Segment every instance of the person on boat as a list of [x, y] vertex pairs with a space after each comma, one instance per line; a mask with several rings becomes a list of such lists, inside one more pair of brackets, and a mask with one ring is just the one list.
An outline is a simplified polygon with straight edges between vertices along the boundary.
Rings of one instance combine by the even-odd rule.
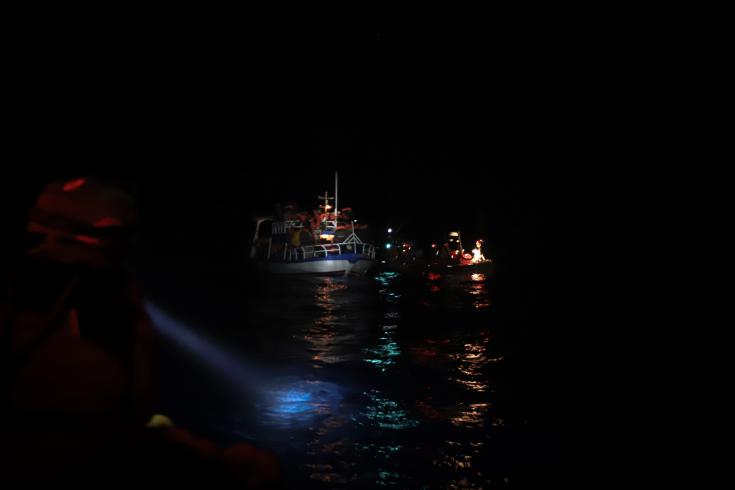
[[301, 247], [301, 229], [297, 228], [293, 228], [291, 232], [290, 237], [290, 243], [291, 247], [297, 249]]
[[450, 247], [448, 242], [444, 242], [438, 252], [439, 261], [442, 263], [446, 263], [450, 261], [451, 255]]
[[301, 237], [300, 237], [302, 245], [313, 245], [314, 241], [313, 233], [310, 226], [309, 222], [305, 221], [303, 226], [300, 231]]
[[472, 262], [475, 263], [483, 262], [486, 260], [482, 252], [482, 240], [477, 240], [475, 246], [475, 247], [472, 251]]
[[31, 483], [52, 483], [73, 488], [147, 487], [167, 488], [190, 482], [234, 486], [245, 481], [258, 483], [275, 481], [277, 474], [274, 457], [250, 446], [238, 445], [225, 449], [174, 426], [166, 416], [156, 414], [152, 371], [153, 357], [153, 329], [134, 280], [125, 263], [137, 214], [131, 194], [90, 178], [48, 184], [37, 199], [26, 228], [28, 244], [18, 258], [7, 296], [0, 301], [0, 396], [0, 488], [10, 488]]
[[337, 229], [345, 230], [349, 230], [353, 227], [352, 219], [353, 221], [352, 214], [352, 208], [347, 207], [340, 210], [338, 220], [337, 219], [338, 224]]
[[320, 210], [318, 209], [314, 209], [312, 215], [311, 224], [311, 228], [312, 230], [316, 230], [320, 228], [321, 222], [321, 217]]
[[291, 231], [289, 244], [296, 252], [298, 258], [303, 258], [303, 251], [299, 249], [301, 249], [301, 229], [297, 228], [293, 228]]
[[278, 235], [272, 239], [271, 248], [271, 255], [270, 253], [271, 258], [277, 258], [282, 257], [287, 244], [282, 236]]

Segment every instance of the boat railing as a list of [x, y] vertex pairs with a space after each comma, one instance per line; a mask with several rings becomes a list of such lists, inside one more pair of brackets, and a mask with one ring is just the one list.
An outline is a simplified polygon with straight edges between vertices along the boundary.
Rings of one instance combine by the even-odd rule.
[[343, 254], [353, 253], [365, 255], [371, 259], [375, 259], [375, 248], [372, 244], [364, 243], [337, 243], [335, 244], [322, 244], [308, 245], [296, 248], [284, 248], [283, 260], [287, 262], [292, 262], [301, 261], [314, 258], [326, 258], [330, 256], [335, 256]]

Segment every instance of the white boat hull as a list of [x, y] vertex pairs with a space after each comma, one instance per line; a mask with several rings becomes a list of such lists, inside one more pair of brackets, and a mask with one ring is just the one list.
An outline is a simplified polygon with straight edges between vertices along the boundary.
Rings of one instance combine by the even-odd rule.
[[268, 271], [275, 274], [302, 274], [325, 275], [332, 275], [365, 274], [372, 266], [374, 262], [370, 259], [359, 259], [355, 261], [344, 259], [306, 261], [296, 262], [268, 262]]

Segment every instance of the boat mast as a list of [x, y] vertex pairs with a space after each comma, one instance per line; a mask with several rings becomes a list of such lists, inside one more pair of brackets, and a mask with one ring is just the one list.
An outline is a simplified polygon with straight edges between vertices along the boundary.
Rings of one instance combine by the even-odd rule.
[[338, 217], [338, 172], [339, 171], [335, 170], [335, 225], [337, 225]]
[[[322, 199], [324, 200], [324, 204], [320, 205], [319, 207], [323, 209], [326, 216], [327, 214], [328, 217], [328, 211], [331, 206], [329, 205], [328, 201], [334, 199], [334, 197], [332, 197], [328, 196], [328, 191], [325, 191], [324, 196], [318, 196], [318, 199]], [[324, 218], [327, 219], [326, 217]]]

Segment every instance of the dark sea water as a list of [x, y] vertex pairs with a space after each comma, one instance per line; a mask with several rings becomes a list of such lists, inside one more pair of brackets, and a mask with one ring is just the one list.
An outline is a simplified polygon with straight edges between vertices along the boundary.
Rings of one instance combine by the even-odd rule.
[[[502, 323], [494, 313], [492, 274], [408, 275], [383, 271], [371, 277], [330, 278], [326, 277], [272, 278], [261, 283], [261, 290], [232, 311], [199, 312], [211, 321], [230, 323], [206, 329], [198, 320], [184, 321], [157, 304], [151, 306], [152, 314], [167, 341], [163, 350], [164, 403], [174, 420], [224, 444], [243, 440], [273, 450], [279, 457], [289, 488], [366, 488], [385, 485], [397, 488], [483, 488], [508, 486], [514, 461], [507, 441], [513, 438], [514, 426], [524, 421], [503, 407], [504, 353]], [[230, 324], [241, 314], [241, 329]]]
[[328, 278], [285, 278], [257, 276], [239, 254], [200, 244], [181, 251], [161, 244], [141, 267], [140, 276], [160, 333], [159, 362], [161, 409], [179, 425], [224, 445], [242, 441], [270, 449], [278, 456], [287, 488], [605, 488], [625, 488], [636, 484], [638, 470], [650, 458], [647, 446], [637, 442], [648, 429], [652, 416], [645, 411], [645, 392], [651, 385], [641, 379], [640, 358], [649, 355], [640, 341], [651, 324], [640, 304], [641, 291], [649, 285], [635, 236], [618, 232], [629, 208], [603, 204], [588, 207], [574, 204], [538, 207], [519, 226], [507, 222], [491, 247], [495, 268], [485, 276], [435, 276], [378, 271], [368, 277]]

